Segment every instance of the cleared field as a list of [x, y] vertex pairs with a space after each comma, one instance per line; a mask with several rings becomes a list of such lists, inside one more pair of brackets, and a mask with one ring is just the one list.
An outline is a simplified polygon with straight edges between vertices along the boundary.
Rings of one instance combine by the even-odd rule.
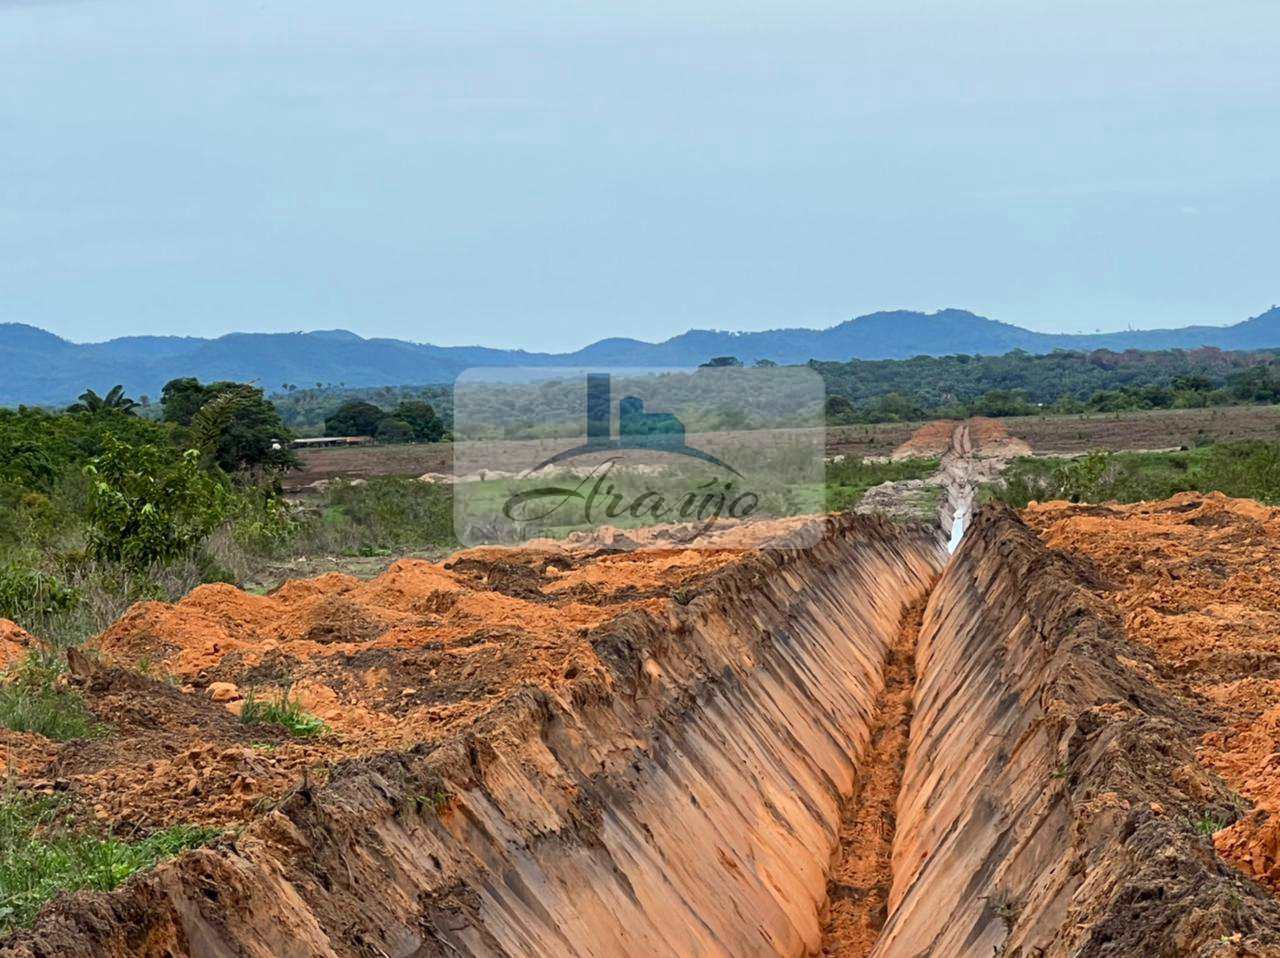
[[[1211, 440], [1280, 439], [1280, 406], [1240, 406], [1208, 409], [1166, 410], [1131, 413], [1006, 418], [1001, 420], [1010, 436], [1026, 441], [1036, 454], [1059, 455], [1104, 448], [1111, 451], [1177, 448]], [[296, 493], [317, 480], [340, 478], [367, 478], [384, 475], [417, 476], [428, 472], [447, 473], [452, 469], [453, 453], [451, 444], [396, 445], [305, 450], [299, 454], [303, 467], [285, 478], [285, 491]], [[889, 455], [910, 438], [923, 423], [915, 422], [833, 427], [827, 433], [827, 454], [866, 457]]]

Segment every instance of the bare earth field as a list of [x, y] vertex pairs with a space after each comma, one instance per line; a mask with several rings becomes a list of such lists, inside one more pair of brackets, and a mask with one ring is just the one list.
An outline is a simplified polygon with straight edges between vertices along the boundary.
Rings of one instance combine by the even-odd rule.
[[[1026, 441], [1036, 455], [1062, 455], [1104, 449], [1113, 451], [1175, 448], [1206, 440], [1280, 439], [1280, 406], [1241, 406], [1210, 409], [1168, 410], [1135, 413], [1006, 418], [1001, 420], [1010, 436]], [[299, 452], [303, 467], [285, 478], [286, 491], [296, 493], [317, 480], [339, 478], [365, 478], [386, 475], [415, 477], [429, 472], [448, 473], [452, 468], [452, 447], [448, 444], [392, 445], [306, 450]], [[834, 427], [827, 432], [827, 455], [888, 456], [910, 439], [925, 423], [890, 423], [873, 425]]]

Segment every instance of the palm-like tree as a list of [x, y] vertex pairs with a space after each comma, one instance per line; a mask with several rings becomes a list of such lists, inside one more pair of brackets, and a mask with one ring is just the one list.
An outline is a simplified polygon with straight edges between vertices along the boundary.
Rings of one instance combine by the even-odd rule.
[[139, 404], [125, 395], [123, 386], [118, 384], [111, 389], [105, 397], [99, 395], [92, 389], [88, 389], [78, 397], [79, 401], [68, 408], [67, 412], [82, 412], [95, 413], [103, 411], [115, 411], [130, 415], [136, 415], [135, 409]]

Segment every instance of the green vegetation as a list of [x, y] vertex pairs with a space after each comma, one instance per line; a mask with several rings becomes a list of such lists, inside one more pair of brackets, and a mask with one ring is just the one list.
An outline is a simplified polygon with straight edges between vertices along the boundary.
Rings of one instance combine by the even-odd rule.
[[430, 403], [417, 399], [401, 401], [389, 412], [374, 404], [361, 400], [347, 400], [324, 420], [324, 431], [326, 436], [375, 436], [384, 442], [438, 442], [445, 436], [445, 426]]
[[1182, 491], [1221, 492], [1232, 497], [1249, 498], [1268, 504], [1280, 504], [1280, 443], [1249, 441], [1205, 446], [1183, 452], [1157, 453], [1119, 453], [1097, 452], [1073, 459], [1023, 457], [1012, 462], [1000, 481], [984, 490], [984, 496], [1022, 508], [1030, 501], [1065, 500], [1075, 502], [1131, 502], [1166, 498]]
[[1058, 352], [1035, 356], [1017, 350], [1002, 356], [917, 357], [909, 360], [854, 360], [848, 363], [810, 362], [823, 377], [828, 391], [827, 419], [834, 424], [846, 424], [962, 417], [979, 414], [992, 417], [1053, 413], [1108, 412], [1280, 402], [1280, 359], [1275, 352], [1226, 352], [1208, 348], [1199, 350]]
[[91, 480], [88, 514], [88, 551], [96, 558], [140, 570], [151, 565], [191, 554], [220, 523], [227, 512], [228, 491], [219, 478], [201, 469], [195, 449], [180, 453], [172, 448], [150, 445], [130, 446], [108, 436], [103, 453], [89, 461], [84, 470]]
[[1227, 827], [1230, 823], [1206, 812], [1198, 819], [1193, 822], [1193, 826], [1196, 832], [1202, 836], [1212, 839], [1213, 835], [1217, 832]]
[[295, 736], [304, 738], [322, 734], [327, 728], [323, 721], [305, 711], [298, 700], [290, 696], [290, 689], [284, 688], [271, 700], [264, 701], [257, 696], [256, 690], [251, 689], [245, 697], [240, 715], [241, 722], [249, 725], [272, 724], [281, 726]]
[[868, 489], [887, 481], [896, 481], [927, 478], [938, 469], [939, 463], [938, 459], [918, 458], [895, 461], [870, 461], [853, 457], [847, 457], [841, 461], [828, 464], [826, 471], [827, 507], [833, 510], [843, 510], [853, 508]]
[[428, 546], [454, 546], [452, 487], [400, 477], [377, 477], [362, 483], [334, 482], [325, 490], [320, 508], [310, 514], [290, 546], [294, 550], [335, 554], [368, 554], [387, 551], [419, 549]]
[[294, 385], [287, 385], [282, 392], [276, 393], [270, 397], [286, 426], [299, 435], [313, 436], [325, 433], [325, 421], [333, 416], [339, 406], [351, 401], [362, 401], [377, 406], [384, 416], [391, 410], [409, 403], [419, 402], [430, 406], [440, 421], [443, 436], [452, 429], [453, 391], [451, 386], [395, 386], [352, 388], [318, 384], [313, 388], [300, 388]]
[[85, 412], [93, 414], [105, 411], [114, 411], [134, 415], [139, 404], [125, 395], [123, 386], [117, 385], [109, 390], [105, 397], [99, 395], [92, 389], [88, 389], [78, 397], [79, 401], [68, 408], [69, 413]]
[[56, 741], [66, 741], [97, 736], [102, 728], [87, 710], [79, 693], [59, 682], [62, 672], [59, 658], [39, 650], [32, 650], [23, 661], [0, 676], [0, 725], [17, 732], [32, 732]]
[[78, 827], [61, 801], [7, 790], [0, 794], [0, 937], [32, 922], [41, 906], [60, 893], [86, 889], [109, 891], [119, 886], [134, 873], [217, 838], [219, 830], [188, 825], [172, 826], [133, 841], [87, 827]]

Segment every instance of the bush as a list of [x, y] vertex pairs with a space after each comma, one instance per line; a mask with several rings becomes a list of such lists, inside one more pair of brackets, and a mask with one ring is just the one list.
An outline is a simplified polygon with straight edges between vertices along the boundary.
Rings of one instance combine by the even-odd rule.
[[409, 550], [454, 545], [452, 490], [448, 487], [401, 477], [378, 477], [361, 484], [336, 482], [328, 487], [323, 505], [294, 546], [302, 551], [319, 551], [352, 554], [380, 550]]
[[217, 838], [219, 830], [189, 825], [172, 826], [135, 841], [127, 841], [107, 833], [74, 828], [60, 800], [34, 797], [13, 791], [0, 794], [0, 937], [33, 922], [42, 905], [60, 893], [86, 889], [110, 892], [134, 873]]
[[847, 457], [841, 461], [828, 463], [826, 467], [826, 490], [827, 508], [838, 511], [853, 508], [869, 488], [884, 482], [926, 478], [938, 470], [939, 459], [917, 458], [883, 462], [869, 461], [855, 457]]
[[252, 487], [241, 491], [233, 497], [230, 509], [231, 521], [230, 530], [233, 540], [244, 549], [261, 554], [275, 554], [285, 547], [298, 530], [299, 524], [289, 504], [269, 490]]
[[192, 449], [181, 455], [151, 445], [131, 446], [108, 437], [103, 454], [92, 460], [85, 470], [93, 481], [89, 512], [89, 545], [92, 556], [136, 569], [190, 554], [224, 518], [228, 494], [222, 483], [199, 468], [199, 454]]
[[77, 591], [64, 585], [51, 575], [20, 563], [11, 561], [0, 567], [0, 618], [9, 618], [27, 627], [48, 617], [67, 612], [74, 607], [79, 598]]

